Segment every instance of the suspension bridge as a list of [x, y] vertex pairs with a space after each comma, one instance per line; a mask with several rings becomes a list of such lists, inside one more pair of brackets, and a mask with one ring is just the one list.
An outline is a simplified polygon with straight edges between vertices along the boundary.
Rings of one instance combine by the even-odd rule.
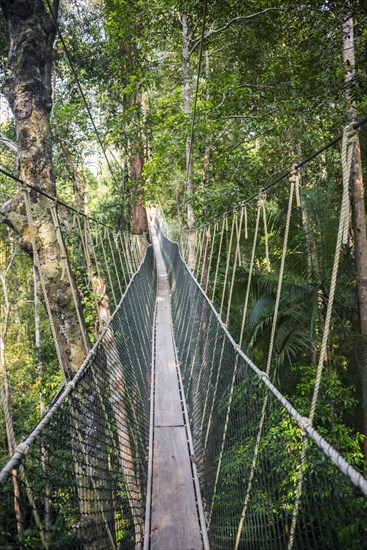
[[[256, 201], [243, 203], [221, 218], [194, 231], [184, 231], [167, 223], [159, 207], [149, 209], [150, 241], [113, 230], [46, 196], [53, 214], [55, 237], [62, 247], [75, 250], [77, 237], [84, 259], [86, 277], [94, 291], [103, 277], [115, 306], [114, 312], [77, 373], [54, 398], [52, 405], [28, 437], [18, 444], [0, 474], [0, 540], [2, 548], [135, 548], [173, 550], [220, 548], [224, 549], [352, 549], [367, 548], [367, 480], [314, 428], [314, 423], [333, 310], [339, 264], [349, 220], [348, 190], [354, 133], [348, 128], [344, 134], [342, 152], [343, 188], [329, 290], [312, 399], [307, 416], [294, 408], [272, 381], [271, 372], [277, 345], [285, 264], [290, 251], [290, 223], [300, 199], [298, 166], [290, 171], [282, 236], [278, 236], [273, 256], [267, 218], [266, 197], [262, 189]], [[244, 351], [250, 298], [259, 268], [276, 275], [276, 287], [264, 371]], [[246, 266], [237, 326], [232, 315], [238, 299], [235, 282]], [[24, 191], [29, 228], [34, 227], [30, 189]], [[65, 266], [65, 278], [71, 275]]]

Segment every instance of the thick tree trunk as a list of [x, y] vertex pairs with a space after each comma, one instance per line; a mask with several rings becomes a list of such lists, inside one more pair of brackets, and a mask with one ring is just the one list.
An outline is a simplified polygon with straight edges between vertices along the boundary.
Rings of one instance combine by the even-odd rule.
[[[55, 194], [54, 176], [52, 166], [52, 144], [50, 122], [51, 100], [50, 74], [53, 41], [55, 33], [55, 29], [40, 0], [16, 0], [12, 2], [1, 0], [1, 6], [9, 24], [10, 46], [8, 65], [11, 75], [5, 82], [3, 89], [15, 117], [18, 149], [19, 177], [51, 194]], [[79, 295], [75, 283], [63, 278], [62, 259], [62, 251], [57, 240], [50, 212], [50, 201], [36, 192], [31, 192], [34, 231], [42, 275], [48, 290], [52, 321], [57, 335], [65, 379], [70, 380], [78, 370], [86, 354], [84, 341], [90, 345], [88, 336], [85, 326], [80, 326], [72, 294]], [[15, 230], [22, 236], [24, 244], [31, 252], [32, 246], [24, 202], [24, 194], [20, 191], [13, 199], [4, 204], [1, 210], [3, 221]], [[83, 316], [79, 299], [78, 307], [81, 320]]]
[[[18, 149], [19, 177], [50, 194], [55, 195], [55, 187], [52, 160], [52, 143], [50, 117], [52, 102], [51, 79], [52, 51], [56, 29], [41, 0], [0, 0], [0, 5], [9, 25], [10, 47], [8, 58], [8, 67], [10, 74], [2, 89], [14, 114]], [[85, 323], [79, 293], [72, 275], [64, 277], [66, 257], [61, 235], [54, 222], [50, 200], [35, 191], [30, 192], [31, 214], [25, 205], [24, 194], [22, 190], [1, 208], [2, 220], [15, 230], [22, 238], [23, 244], [33, 255], [34, 260], [38, 257], [38, 275], [43, 282], [44, 292], [40, 298], [45, 305], [48, 301], [50, 317], [59, 351], [65, 381], [71, 380], [81, 365], [90, 346], [90, 342]], [[78, 403], [70, 399], [74, 413], [71, 434], [75, 464], [75, 470], [79, 496], [80, 520], [78, 532], [84, 538], [90, 526], [95, 526], [99, 533], [107, 533], [113, 520], [110, 490], [103, 480], [93, 480], [93, 466], [101, 463], [107, 452], [106, 444], [102, 436], [96, 445], [95, 436], [95, 427], [104, 423], [103, 411], [100, 405], [98, 392], [91, 389], [87, 400], [92, 413], [88, 419], [88, 431], [81, 442], [80, 424], [85, 426], [85, 418], [78, 414]], [[92, 548], [96, 545], [92, 539], [85, 543], [85, 548]], [[54, 0], [54, 13], [56, 14], [58, 0]], [[85, 461], [78, 464], [79, 456]]]
[[[351, 191], [354, 234], [354, 242], [357, 271], [357, 280], [359, 304], [359, 308], [360, 328], [363, 340], [363, 351], [361, 369], [362, 397], [363, 401], [363, 425], [365, 437], [364, 444], [364, 456], [367, 461], [367, 245], [366, 218], [364, 196], [364, 188], [362, 171], [359, 138], [355, 145], [353, 153], [352, 166]], [[355, 74], [354, 34], [353, 19], [351, 16], [343, 23], [343, 58], [345, 66], [346, 98], [346, 110], [351, 120], [355, 120], [357, 115], [356, 106], [350, 90], [350, 84]]]
[[[139, 126], [138, 130], [133, 130], [133, 136], [130, 142], [130, 167], [129, 178], [132, 200], [133, 233], [139, 235], [150, 233], [149, 232], [146, 210], [144, 206], [144, 197], [143, 188], [144, 184], [142, 175], [144, 164], [144, 143], [141, 128], [141, 114], [139, 114]], [[142, 96], [139, 91], [133, 98], [127, 98], [127, 104], [130, 108], [138, 105], [142, 110]]]

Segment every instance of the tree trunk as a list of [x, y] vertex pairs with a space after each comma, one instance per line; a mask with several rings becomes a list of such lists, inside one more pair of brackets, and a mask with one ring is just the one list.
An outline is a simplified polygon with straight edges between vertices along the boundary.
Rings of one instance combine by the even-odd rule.
[[[188, 19], [186, 15], [181, 15], [182, 33], [182, 63], [183, 85], [183, 110], [185, 114], [189, 115], [191, 111], [190, 72], [190, 45], [188, 23]], [[187, 207], [188, 225], [189, 229], [193, 229], [195, 225], [195, 219], [192, 201], [194, 188], [193, 187], [193, 165], [191, 147], [191, 138], [188, 130], [188, 134], [186, 140], [186, 183]]]
[[144, 199], [143, 190], [143, 183], [142, 172], [144, 164], [143, 152], [142, 148], [144, 144], [142, 142], [133, 140], [131, 144], [130, 183], [132, 183], [134, 189], [132, 194], [133, 196], [132, 210], [133, 222], [133, 232], [137, 235], [148, 234], [149, 231], [146, 210], [143, 204]]
[[[210, 164], [211, 148], [210, 143], [208, 138], [209, 132], [207, 127], [207, 130], [205, 140], [204, 164], [203, 177], [203, 184], [206, 189], [209, 185], [209, 172]], [[206, 49], [205, 56], [205, 66], [206, 88], [206, 100], [209, 104], [210, 96], [210, 91], [209, 87], [210, 75], [209, 52]]]
[[[319, 267], [317, 253], [317, 244], [314, 234], [312, 230], [310, 217], [307, 202], [302, 191], [306, 187], [304, 167], [298, 168], [300, 195], [300, 203], [302, 226], [307, 254], [307, 282], [317, 284], [319, 280]], [[314, 332], [310, 343], [311, 361], [314, 366], [317, 360], [316, 333]], [[298, 141], [297, 148], [297, 154], [300, 161], [302, 158], [302, 150], [301, 143]], [[324, 319], [322, 317], [321, 307], [319, 308], [319, 322], [323, 332]], [[323, 304], [322, 291], [321, 287], [318, 292], [318, 302], [319, 306]]]
[[[51, 65], [52, 51], [55, 29], [40, 0], [15, 0], [11, 3], [6, 0], [1, 0], [1, 7], [9, 24], [10, 46], [8, 65], [11, 75], [4, 84], [3, 91], [8, 100], [15, 118], [18, 149], [19, 175], [21, 179], [36, 185], [42, 190], [54, 195], [55, 189], [52, 161], [52, 144], [50, 122], [51, 100]], [[47, 288], [51, 312], [51, 320], [55, 326], [65, 379], [70, 380], [78, 370], [86, 354], [85, 341], [90, 346], [89, 338], [85, 326], [80, 326], [72, 295], [79, 297], [75, 282], [62, 279], [62, 252], [55, 235], [55, 230], [50, 213], [50, 204], [48, 199], [35, 192], [31, 192], [35, 240], [40, 262], [39, 266]], [[13, 199], [4, 204], [1, 210], [3, 221], [11, 227], [22, 237], [24, 245], [31, 251], [32, 246], [22, 191], [18, 192]], [[79, 299], [78, 307], [80, 319], [84, 319]]]
[[[95, 329], [95, 333], [98, 338], [110, 318], [110, 301], [107, 292], [106, 278], [97, 265], [97, 260], [90, 228], [89, 219], [80, 216], [82, 220], [79, 219], [82, 233], [79, 235], [83, 245], [83, 251], [88, 277], [95, 301], [97, 319]], [[80, 174], [73, 164], [70, 154], [60, 135], [58, 139], [61, 148], [62, 154], [74, 184], [74, 193], [77, 201], [78, 209], [87, 216], [89, 209], [87, 185], [83, 174]], [[57, 122], [55, 118], [56, 127]]]
[[[141, 113], [138, 114], [139, 118], [138, 129], [132, 130], [132, 138], [130, 142], [130, 168], [129, 179], [132, 201], [133, 233], [139, 235], [150, 233], [149, 232], [146, 210], [144, 206], [143, 181], [142, 173], [144, 165], [144, 143], [141, 128]], [[142, 109], [142, 94], [139, 92], [132, 98], [127, 98], [127, 104], [129, 108], [133, 108], [137, 106]]]
[[[365, 458], [367, 461], [367, 247], [366, 218], [364, 198], [364, 190], [359, 139], [358, 139], [354, 147], [352, 162], [351, 187], [352, 209], [354, 233], [354, 242], [357, 271], [357, 281], [359, 304], [359, 308], [360, 328], [363, 340], [362, 351], [361, 378], [362, 388], [363, 412], [363, 428], [365, 437], [363, 449]], [[343, 58], [345, 66], [345, 75], [346, 91], [345, 95], [346, 105], [346, 111], [349, 116], [351, 121], [355, 120], [357, 114], [356, 105], [351, 93], [350, 84], [355, 74], [354, 33], [353, 22], [353, 18], [349, 17], [343, 24]], [[367, 471], [365, 475], [367, 479]]]
[[[308, 282], [313, 282], [315, 273], [318, 277], [319, 272], [319, 268], [317, 254], [317, 244], [312, 230], [311, 225], [307, 202], [304, 197], [302, 190], [306, 188], [305, 177], [305, 172], [303, 167], [298, 169], [300, 194], [300, 202], [302, 225], [304, 236], [307, 253], [307, 264]], [[302, 150], [301, 143], [298, 141], [297, 148], [297, 154], [300, 161], [302, 158]]]
[[[15, 120], [18, 150], [19, 175], [21, 179], [39, 187], [42, 191], [56, 195], [52, 159], [52, 142], [50, 116], [52, 104], [51, 73], [53, 45], [56, 29], [41, 0], [0, 0], [0, 5], [9, 25], [10, 47], [8, 58], [9, 75], [3, 87], [3, 91], [10, 104]], [[20, 192], [3, 206], [1, 211], [2, 219], [21, 236], [23, 245], [38, 261], [37, 269], [44, 291], [41, 299], [48, 309], [59, 353], [65, 381], [71, 380], [80, 367], [91, 344], [86, 328], [79, 293], [70, 269], [66, 270], [68, 276], [64, 277], [66, 263], [65, 250], [53, 213], [53, 206], [47, 198], [34, 191], [30, 193], [30, 205], [26, 206], [24, 191]], [[91, 525], [96, 526], [100, 533], [107, 532], [113, 521], [113, 513], [111, 505], [111, 496], [103, 480], [93, 480], [93, 470], [96, 464], [100, 464], [107, 453], [106, 442], [101, 438], [96, 446], [95, 437], [95, 425], [104, 423], [103, 412], [98, 400], [98, 388], [89, 392], [88, 403], [92, 413], [88, 419], [88, 429], [81, 442], [80, 426], [85, 426], [86, 420], [78, 411], [78, 404], [71, 395], [71, 405], [75, 412], [71, 430], [76, 479], [79, 495], [80, 521], [78, 531], [82, 538]], [[94, 548], [94, 541], [89, 539], [84, 548]], [[58, 0], [54, 0], [53, 13], [57, 14]], [[84, 463], [78, 464], [78, 457], [83, 457]]]
[[[2, 329], [0, 333], [0, 357], [1, 371], [3, 382], [0, 387], [0, 398], [4, 414], [9, 456], [13, 455], [16, 446], [16, 442], [10, 403], [10, 386], [8, 376], [5, 351], [5, 346], [8, 329], [10, 310], [10, 304], [7, 287], [6, 278], [6, 274], [10, 267], [14, 258], [14, 254], [5, 271], [0, 268], [0, 278], [4, 301], [5, 310], [2, 325]], [[20, 494], [19, 477], [18, 472], [14, 470], [12, 473], [14, 496], [14, 510], [16, 518], [18, 536], [20, 544], [22, 544], [24, 532], [23, 517], [22, 511], [20, 507]]]

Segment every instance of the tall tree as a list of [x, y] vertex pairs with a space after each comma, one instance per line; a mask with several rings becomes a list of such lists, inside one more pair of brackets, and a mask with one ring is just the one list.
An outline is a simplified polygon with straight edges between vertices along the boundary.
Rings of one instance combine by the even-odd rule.
[[[56, 28], [53, 19], [57, 19], [58, 0], [54, 0], [52, 7], [54, 18], [47, 12], [42, 0], [1, 0], [2, 12], [8, 23], [10, 43], [8, 66], [10, 76], [6, 79], [3, 90], [14, 115], [17, 136], [19, 177], [25, 181], [38, 186], [40, 190], [52, 195], [56, 195], [52, 156], [52, 140], [50, 118], [52, 103], [51, 74], [53, 51]], [[71, 269], [67, 267], [68, 277], [64, 277], [65, 264], [68, 260], [59, 230], [54, 207], [46, 197], [35, 191], [30, 191], [29, 204], [24, 191], [20, 191], [1, 208], [2, 220], [20, 235], [23, 245], [33, 256], [39, 278], [43, 283], [43, 292], [41, 298], [49, 311], [50, 321], [54, 328], [54, 335], [59, 352], [65, 381], [71, 380], [81, 365], [91, 344], [87, 331], [80, 298]], [[76, 474], [78, 481], [80, 516], [79, 532], [82, 537], [88, 532], [90, 524], [99, 524], [103, 530], [111, 520], [111, 500], [105, 480], [93, 480], [77, 467]], [[78, 404], [74, 403], [76, 412], [75, 423], [71, 429], [76, 462], [80, 456], [86, 456], [87, 464], [96, 465], [106, 453], [103, 438], [96, 444], [94, 434], [97, 423], [103, 424], [103, 414], [100, 403], [100, 388], [96, 388], [89, 395], [92, 413], [89, 418], [89, 433], [82, 442], [78, 430]], [[86, 547], [93, 547], [93, 540]], [[100, 506], [99, 500], [105, 503]]]
[[[41, 0], [1, 0], [1, 6], [4, 17], [8, 20], [10, 44], [8, 59], [8, 68], [10, 76], [6, 79], [3, 90], [15, 117], [18, 152], [18, 172], [21, 179], [39, 187], [43, 191], [52, 195], [56, 195], [52, 158], [52, 139], [50, 121], [50, 115], [52, 103], [51, 88], [51, 72], [53, 49], [56, 29]], [[33, 226], [39, 260], [39, 268], [45, 281], [51, 313], [51, 321], [54, 325], [62, 360], [65, 380], [71, 379], [80, 366], [86, 354], [86, 346], [90, 346], [89, 338], [84, 323], [80, 324], [79, 319], [84, 320], [77, 288], [73, 279], [64, 281], [62, 264], [63, 252], [58, 241], [55, 237], [55, 229], [50, 211], [49, 200], [37, 192], [31, 191], [31, 198], [33, 217]], [[11, 227], [22, 237], [24, 246], [32, 253], [32, 245], [24, 201], [24, 193], [20, 190], [11, 200], [4, 204], [1, 210], [2, 221]], [[56, 15], [59, 1], [55, 0], [53, 10]], [[73, 294], [78, 297], [77, 307], [74, 303]]]
[[[367, 243], [366, 220], [364, 189], [359, 137], [357, 137], [353, 150], [352, 165], [352, 178], [351, 192], [353, 216], [354, 242], [357, 272], [357, 282], [359, 309], [360, 328], [363, 340], [362, 345], [361, 377], [362, 387], [363, 426], [365, 435], [364, 446], [364, 456], [367, 461]], [[352, 85], [355, 74], [355, 53], [353, 16], [349, 16], [343, 23], [343, 58], [345, 66], [345, 75], [346, 91], [345, 96], [347, 113], [350, 121], [355, 121], [357, 117], [356, 103], [352, 93]], [[365, 475], [367, 476], [367, 469]]]
[[[120, 124], [118, 149], [125, 149], [128, 168], [128, 186], [130, 198], [132, 221], [132, 229], [135, 234], [148, 234], [148, 222], [145, 208], [144, 185], [144, 143], [147, 138], [144, 131], [143, 97], [146, 63], [144, 48], [146, 19], [140, 16], [141, 7], [138, 1], [108, 0], [105, 4], [105, 26], [108, 34], [107, 49], [111, 57], [111, 64], [115, 86], [119, 89], [115, 93], [115, 102], [112, 101], [112, 108], [116, 112], [116, 102], [122, 111], [122, 115], [114, 118], [112, 125]], [[110, 87], [110, 83], [106, 82], [106, 86]]]

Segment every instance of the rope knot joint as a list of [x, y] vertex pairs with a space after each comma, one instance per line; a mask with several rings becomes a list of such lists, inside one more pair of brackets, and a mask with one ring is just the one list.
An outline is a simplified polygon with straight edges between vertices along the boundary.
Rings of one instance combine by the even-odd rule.
[[294, 163], [291, 169], [290, 182], [296, 184], [298, 181], [299, 174], [298, 171], [298, 165]]
[[298, 422], [298, 424], [302, 431], [302, 435], [305, 436], [307, 432], [307, 428], [308, 428], [312, 426], [312, 424], [311, 420], [307, 417], [301, 417]]
[[69, 381], [66, 385], [66, 387], [71, 389], [72, 391], [75, 388], [76, 384], [76, 383], [75, 379], [73, 379]]
[[17, 446], [15, 450], [15, 453], [18, 453], [22, 455], [23, 456], [25, 456], [29, 450], [29, 446], [26, 442], [22, 442], [18, 445]]
[[351, 123], [344, 127], [343, 136], [348, 142], [352, 142], [356, 140], [358, 136], [358, 129], [356, 128], [354, 123]]
[[260, 188], [258, 196], [258, 207], [264, 207], [266, 202], [267, 196], [265, 191], [264, 188]]

